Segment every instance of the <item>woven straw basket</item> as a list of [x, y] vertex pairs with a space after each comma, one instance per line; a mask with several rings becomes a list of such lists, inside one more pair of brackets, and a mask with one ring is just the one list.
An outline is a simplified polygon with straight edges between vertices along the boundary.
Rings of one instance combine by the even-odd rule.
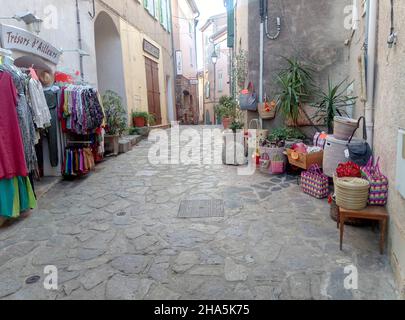
[[361, 210], [367, 207], [369, 195], [370, 183], [366, 180], [359, 178], [339, 178], [334, 176], [335, 189], [336, 193], [336, 203], [338, 206], [348, 210]]

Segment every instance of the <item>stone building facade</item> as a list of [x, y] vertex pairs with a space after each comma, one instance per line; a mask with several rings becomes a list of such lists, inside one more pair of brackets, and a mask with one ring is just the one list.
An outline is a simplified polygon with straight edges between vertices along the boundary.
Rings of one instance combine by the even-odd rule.
[[[405, 111], [403, 104], [405, 97], [405, 22], [402, 18], [405, 14], [405, 7], [401, 1], [395, 1], [392, 9], [390, 1], [369, 0], [364, 2], [357, 1], [357, 19], [356, 28], [351, 32], [349, 48], [350, 52], [350, 78], [354, 79], [354, 92], [358, 98], [354, 111], [355, 117], [366, 116], [368, 128], [371, 133], [375, 156], [380, 157], [382, 170], [388, 177], [390, 182], [390, 189], [388, 207], [390, 216], [389, 239], [389, 253], [400, 291], [405, 300], [405, 194], [398, 189], [400, 184], [401, 174], [405, 169], [403, 164], [405, 160], [405, 139], [400, 141], [400, 129], [405, 129]], [[374, 94], [367, 91], [367, 81], [365, 76], [364, 55], [370, 54], [372, 42], [367, 36], [370, 32], [368, 13], [374, 1], [376, 10], [376, 23], [377, 31], [375, 40], [376, 45], [375, 76]], [[393, 31], [397, 36], [396, 43], [389, 47], [387, 40], [391, 32], [391, 12], [393, 12]], [[367, 98], [371, 93], [372, 99]], [[364, 49], [368, 47], [368, 53]]]
[[198, 18], [200, 15], [198, 8], [194, 0], [172, 0], [173, 20], [173, 38], [175, 54], [176, 72], [176, 101], [177, 121], [182, 124], [199, 124], [199, 102], [198, 79], [197, 75], [198, 71], [197, 60], [197, 32]]
[[[329, 1], [322, 1], [322, 5], [316, 0], [298, 1], [294, 0], [274, 1], [263, 0], [268, 2], [268, 31], [270, 37], [275, 36], [277, 32], [277, 18], [281, 19], [281, 31], [277, 39], [271, 40], [264, 33], [263, 52], [263, 97], [267, 96], [268, 100], [275, 99], [279, 89], [276, 83], [278, 74], [286, 65], [284, 58], [295, 58], [304, 62], [315, 71], [315, 82], [322, 87], [326, 87], [329, 76], [334, 83], [346, 79], [348, 72], [347, 58], [348, 50], [344, 45], [348, 31], [344, 23], [348, 15], [346, 8], [353, 0]], [[260, 4], [261, 0], [240, 0], [235, 3], [235, 54], [242, 49], [248, 51], [248, 67], [249, 73], [247, 82], [252, 81], [258, 95], [260, 91]], [[278, 115], [274, 120], [264, 121], [263, 126], [268, 129], [283, 125], [284, 119]], [[247, 119], [258, 118], [258, 114], [249, 112]]]
[[[206, 124], [215, 124], [220, 123], [221, 119], [216, 119], [214, 108], [221, 96], [229, 96], [231, 92], [230, 85], [230, 64], [231, 54], [230, 50], [227, 46], [227, 15], [224, 13], [212, 17], [201, 27], [202, 39], [204, 75], [204, 118]], [[214, 49], [217, 55], [217, 62], [215, 66], [214, 65], [211, 58], [214, 51]]]
[[[276, 97], [278, 90], [276, 79], [277, 74], [285, 65], [282, 57], [296, 57], [314, 69], [316, 83], [322, 87], [326, 86], [329, 76], [334, 84], [346, 79], [347, 84], [353, 83], [348, 89], [347, 95], [357, 96], [356, 105], [346, 111], [355, 118], [366, 115], [368, 137], [377, 158], [379, 157], [382, 170], [388, 176], [390, 183], [389, 201], [387, 206], [390, 216], [389, 241], [389, 254], [392, 266], [396, 275], [398, 288], [405, 299], [405, 197], [400, 176], [405, 172], [405, 133], [405, 110], [402, 105], [405, 98], [405, 62], [403, 58], [405, 50], [405, 22], [402, 18], [405, 14], [405, 8], [401, 1], [395, 1], [391, 8], [391, 1], [377, 0], [361, 0], [323, 1], [313, 0], [303, 1], [286, 0], [284, 1], [269, 1], [269, 30], [272, 36], [276, 32], [276, 17], [281, 18], [281, 32], [277, 39], [271, 40], [264, 36], [264, 57], [263, 90], [271, 99]], [[236, 2], [235, 11], [235, 51], [248, 50], [249, 79], [258, 87], [260, 76], [260, 0], [253, 1], [241, 0]], [[284, 125], [284, 119], [280, 115], [271, 121], [264, 121], [264, 127], [272, 129]], [[387, 40], [392, 32], [396, 33], [396, 44], [388, 45]], [[370, 66], [375, 53], [375, 77], [372, 76]], [[314, 133], [313, 128], [302, 128], [309, 135]], [[259, 117], [257, 113], [248, 113], [248, 119]], [[372, 39], [373, 27], [376, 31], [376, 37]]]
[[[54, 46], [63, 50], [63, 54], [56, 69], [71, 74], [82, 72], [84, 81], [99, 88], [101, 92], [108, 90], [116, 91], [123, 99], [128, 111], [129, 119], [132, 111], [149, 111], [156, 114], [158, 124], [167, 125], [171, 120], [175, 120], [174, 97], [175, 78], [172, 56], [173, 51], [172, 38], [171, 4], [169, 0], [127, 0], [113, 1], [109, 0], [71, 1], [44, 0], [34, 1], [12, 1], [0, 0], [3, 17], [11, 17], [20, 12], [31, 11], [44, 21], [39, 36]], [[11, 19], [0, 23], [26, 28], [24, 23]]]

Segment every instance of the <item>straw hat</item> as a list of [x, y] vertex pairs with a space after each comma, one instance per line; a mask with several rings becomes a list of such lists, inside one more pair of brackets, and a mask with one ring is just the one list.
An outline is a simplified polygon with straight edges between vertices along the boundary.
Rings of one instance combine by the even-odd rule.
[[52, 74], [48, 71], [41, 71], [38, 75], [40, 82], [44, 85], [42, 86], [48, 87], [52, 86], [54, 84], [55, 78], [54, 80], [54, 75]]

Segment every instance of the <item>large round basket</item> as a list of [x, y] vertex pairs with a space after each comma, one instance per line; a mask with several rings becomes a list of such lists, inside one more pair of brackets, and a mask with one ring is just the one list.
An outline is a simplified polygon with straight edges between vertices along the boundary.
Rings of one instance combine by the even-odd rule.
[[335, 189], [336, 193], [336, 204], [340, 207], [349, 210], [361, 210], [366, 208], [368, 203], [370, 184], [368, 181], [360, 178], [339, 178], [334, 176]]

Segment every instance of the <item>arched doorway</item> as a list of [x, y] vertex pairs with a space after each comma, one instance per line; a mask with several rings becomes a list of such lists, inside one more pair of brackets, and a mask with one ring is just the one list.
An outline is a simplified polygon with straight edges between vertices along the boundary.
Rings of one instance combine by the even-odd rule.
[[97, 66], [98, 87], [101, 93], [103, 93], [108, 90], [112, 90], [122, 97], [124, 105], [127, 103], [125, 85], [123, 58], [120, 35], [112, 18], [105, 12], [101, 12], [98, 16], [95, 22], [95, 42]]

